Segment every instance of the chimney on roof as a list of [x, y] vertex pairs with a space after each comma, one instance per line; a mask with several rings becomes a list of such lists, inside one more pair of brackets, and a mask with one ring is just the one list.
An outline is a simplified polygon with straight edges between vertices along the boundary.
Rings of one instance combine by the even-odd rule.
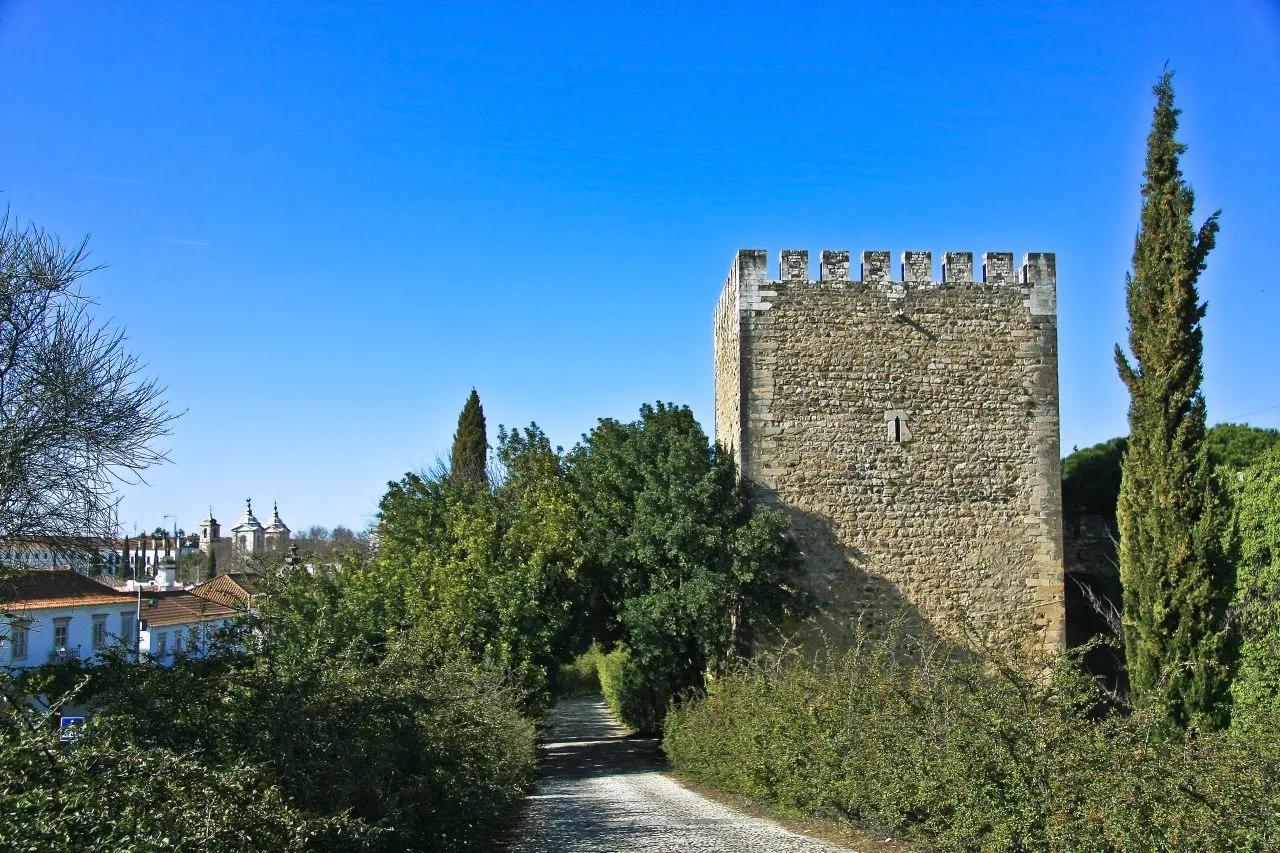
[[175, 586], [176, 574], [176, 561], [167, 555], [162, 563], [157, 564], [155, 576], [155, 585], [161, 589], [171, 589]]

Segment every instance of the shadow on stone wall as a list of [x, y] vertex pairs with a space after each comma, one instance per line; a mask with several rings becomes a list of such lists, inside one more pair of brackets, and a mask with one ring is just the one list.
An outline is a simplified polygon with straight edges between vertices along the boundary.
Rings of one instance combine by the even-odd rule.
[[[752, 499], [785, 512], [803, 556], [800, 584], [813, 595], [816, 609], [810, 617], [788, 627], [787, 632], [808, 654], [828, 650], [839, 653], [861, 634], [859, 627], [873, 637], [892, 635], [921, 648], [946, 649], [949, 654], [967, 655], [988, 646], [980, 625], [964, 623], [964, 608], [957, 602], [955, 609], [957, 625], [941, 626], [928, 618], [895, 582], [870, 571], [867, 556], [857, 548], [844, 546], [828, 517], [786, 504], [774, 492], [755, 483], [747, 483]], [[1068, 522], [1065, 540], [1066, 575], [1064, 587], [1067, 648], [1078, 648], [1097, 635], [1111, 636], [1108, 620], [1092, 606], [1082, 587], [1092, 590], [1105, 609], [1108, 602], [1120, 607], [1120, 589], [1114, 549], [1115, 535], [1100, 517], [1079, 523]], [[1111, 689], [1127, 688], [1122, 649], [1098, 646], [1084, 657], [1085, 668]]]
[[785, 504], [772, 491], [753, 483], [747, 483], [754, 501], [779, 509], [786, 514], [794, 537], [803, 555], [799, 582], [814, 598], [814, 611], [809, 617], [785, 630], [808, 654], [826, 650], [838, 653], [846, 650], [860, 633], [857, 627], [877, 638], [891, 631], [893, 636], [931, 648], [938, 644], [941, 636], [936, 628], [902, 592], [896, 583], [867, 570], [867, 556], [856, 548], [847, 547], [840, 541], [829, 518]]

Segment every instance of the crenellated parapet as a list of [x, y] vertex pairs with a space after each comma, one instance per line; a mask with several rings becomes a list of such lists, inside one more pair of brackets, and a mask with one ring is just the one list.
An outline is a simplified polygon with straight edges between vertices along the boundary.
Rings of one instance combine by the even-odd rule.
[[820, 254], [819, 277], [814, 279], [809, 276], [810, 253], [806, 250], [788, 249], [779, 251], [776, 277], [767, 276], [768, 254], [766, 250], [746, 249], [739, 251], [729, 277], [738, 281], [817, 283], [879, 285], [893, 282], [934, 286], [966, 284], [981, 284], [994, 287], [1020, 287], [1047, 282], [1056, 278], [1054, 253], [1026, 253], [1018, 270], [1014, 269], [1014, 254], [1005, 252], [986, 252], [981, 255], [980, 276], [975, 277], [974, 253], [951, 250], [943, 253], [939, 276], [931, 251], [902, 251], [897, 265], [892, 264], [892, 253], [888, 251], [861, 251], [857, 278], [851, 277], [851, 253], [847, 250], [822, 250]]
[[1015, 269], [1013, 252], [984, 252], [977, 267], [973, 252], [951, 251], [942, 253], [941, 270], [935, 269], [933, 252], [916, 250], [902, 251], [895, 266], [891, 251], [861, 251], [857, 270], [853, 268], [849, 250], [821, 250], [817, 280], [810, 277], [810, 252], [802, 249], [780, 250], [777, 260], [776, 276], [769, 276], [768, 251], [759, 249], [738, 250], [721, 300], [736, 299], [739, 310], [768, 310], [778, 293], [775, 285], [798, 286], [806, 285], [871, 289], [885, 292], [892, 299], [904, 299], [917, 290], [959, 287], [972, 287], [1020, 290], [1026, 297], [1026, 304], [1032, 315], [1056, 315], [1056, 263], [1054, 253], [1026, 253], [1020, 266]]

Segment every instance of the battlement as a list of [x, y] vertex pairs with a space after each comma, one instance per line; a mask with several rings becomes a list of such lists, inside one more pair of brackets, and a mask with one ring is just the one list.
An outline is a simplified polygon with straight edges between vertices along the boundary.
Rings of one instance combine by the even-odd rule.
[[745, 249], [738, 252], [730, 277], [741, 282], [783, 282], [881, 285], [896, 283], [936, 286], [964, 284], [980, 284], [995, 287], [1025, 287], [1056, 283], [1055, 253], [1026, 253], [1020, 267], [1014, 271], [1014, 254], [1006, 252], [986, 252], [981, 255], [980, 278], [975, 277], [974, 256], [972, 252], [950, 251], [942, 253], [941, 274], [936, 277], [932, 251], [902, 251], [895, 269], [890, 251], [862, 251], [857, 279], [851, 277], [851, 253], [847, 250], [824, 250], [820, 252], [819, 275], [816, 280], [809, 277], [809, 250], [786, 249], [779, 252], [776, 278], [770, 279], [767, 274], [768, 252], [760, 249]]
[[885, 292], [891, 299], [904, 299], [911, 291], [965, 286], [1017, 290], [1027, 296], [1027, 306], [1033, 315], [1056, 314], [1056, 258], [1054, 253], [1026, 253], [1020, 266], [1015, 269], [1013, 252], [986, 252], [981, 255], [981, 266], [975, 269], [973, 252], [944, 251], [939, 275], [935, 268], [932, 251], [902, 251], [895, 269], [890, 251], [862, 251], [856, 279], [852, 277], [851, 253], [847, 250], [821, 250], [817, 280], [810, 278], [808, 250], [788, 249], [779, 251], [776, 278], [768, 276], [768, 251], [759, 249], [743, 249], [738, 252], [729, 274], [722, 300], [736, 298], [741, 310], [768, 310], [778, 293], [775, 285], [807, 285], [872, 289]]

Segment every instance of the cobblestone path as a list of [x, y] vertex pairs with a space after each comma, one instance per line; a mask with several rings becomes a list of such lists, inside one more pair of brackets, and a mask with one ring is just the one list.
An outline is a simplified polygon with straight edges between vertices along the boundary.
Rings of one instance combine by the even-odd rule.
[[623, 853], [627, 851], [660, 851], [664, 853], [829, 853], [842, 848], [794, 834], [774, 824], [743, 815], [688, 790], [661, 774], [664, 766], [656, 740], [626, 735], [599, 700], [576, 700], [561, 702], [550, 714], [550, 728], [541, 747], [542, 778], [511, 849], [513, 853]]

